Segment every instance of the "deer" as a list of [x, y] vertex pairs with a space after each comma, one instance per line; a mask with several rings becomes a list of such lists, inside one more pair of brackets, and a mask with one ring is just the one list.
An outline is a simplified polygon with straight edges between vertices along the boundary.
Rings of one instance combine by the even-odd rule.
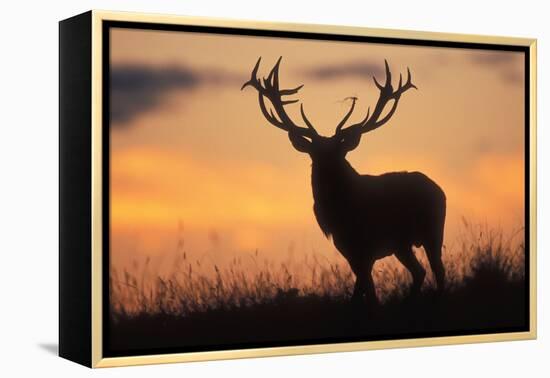
[[[418, 294], [425, 279], [426, 271], [415, 255], [413, 247], [423, 247], [436, 281], [437, 292], [441, 292], [445, 284], [445, 270], [442, 260], [442, 252], [446, 207], [446, 196], [441, 187], [423, 173], [402, 171], [385, 173], [380, 175], [359, 174], [346, 159], [346, 154], [358, 147], [362, 136], [379, 128], [388, 122], [394, 114], [402, 95], [411, 89], [418, 89], [412, 82], [409, 67], [405, 84], [400, 73], [398, 87], [394, 90], [388, 61], [384, 60], [386, 80], [383, 85], [373, 76], [374, 82], [380, 93], [371, 115], [369, 107], [364, 118], [355, 124], [345, 127], [355, 108], [357, 97], [350, 97], [351, 105], [348, 111], [337, 125], [333, 136], [328, 137], [319, 135], [305, 113], [303, 103], [300, 104], [300, 111], [305, 127], [295, 123], [286, 112], [286, 106], [301, 101], [285, 97], [297, 94], [303, 85], [290, 89], [281, 89], [279, 79], [280, 57], [268, 75], [261, 81], [258, 77], [261, 56], [252, 70], [251, 78], [240, 88], [252, 87], [257, 91], [260, 110], [268, 123], [286, 132], [293, 148], [311, 158], [311, 184], [314, 203], [313, 211], [319, 227], [327, 238], [331, 239], [338, 252], [345, 258], [355, 277], [355, 282], [351, 299], [355, 303], [379, 304], [372, 275], [373, 264], [379, 259], [393, 255], [412, 274], [411, 294]], [[383, 112], [389, 103], [389, 111]]]

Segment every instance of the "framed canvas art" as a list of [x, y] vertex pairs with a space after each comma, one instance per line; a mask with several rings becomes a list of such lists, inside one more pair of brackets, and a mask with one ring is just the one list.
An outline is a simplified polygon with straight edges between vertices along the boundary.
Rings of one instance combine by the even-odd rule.
[[92, 11], [60, 22], [60, 356], [90, 367], [98, 367], [523, 339], [536, 338], [536, 169], [536, 40], [529, 39], [448, 34], [333, 26], [267, 23], [170, 16]]

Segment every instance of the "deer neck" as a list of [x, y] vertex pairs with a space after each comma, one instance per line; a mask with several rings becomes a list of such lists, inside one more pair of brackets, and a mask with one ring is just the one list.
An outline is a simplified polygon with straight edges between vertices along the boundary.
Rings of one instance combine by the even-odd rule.
[[315, 202], [321, 204], [327, 202], [327, 204], [336, 204], [338, 198], [345, 198], [356, 179], [359, 175], [347, 160], [343, 159], [326, 163], [314, 161], [312, 165], [312, 189]]
[[348, 201], [354, 185], [359, 175], [345, 159], [340, 160], [342, 161], [325, 164], [317, 162], [313, 162], [312, 167], [312, 188], [314, 203], [314, 213], [320, 227], [324, 234], [328, 237], [333, 234], [337, 227], [335, 227], [341, 219], [342, 210], [346, 209], [349, 205]]

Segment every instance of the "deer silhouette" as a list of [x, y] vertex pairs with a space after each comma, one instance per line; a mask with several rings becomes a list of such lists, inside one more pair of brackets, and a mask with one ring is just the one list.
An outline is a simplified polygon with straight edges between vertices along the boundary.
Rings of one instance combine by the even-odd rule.
[[[284, 100], [282, 96], [295, 95], [304, 85], [291, 89], [279, 89], [279, 71], [281, 56], [267, 77], [260, 81], [257, 76], [261, 58], [257, 62], [248, 81], [240, 89], [250, 86], [257, 90], [260, 110], [270, 124], [287, 132], [292, 145], [296, 150], [308, 154], [313, 162], [311, 178], [315, 217], [325, 236], [331, 237], [335, 246], [348, 262], [356, 278], [352, 300], [376, 304], [377, 300], [372, 275], [373, 264], [377, 260], [393, 254], [410, 272], [413, 279], [411, 293], [418, 293], [427, 273], [416, 257], [412, 248], [423, 246], [436, 279], [438, 291], [444, 288], [445, 280], [445, 270], [441, 259], [446, 207], [446, 198], [442, 189], [432, 180], [420, 172], [394, 172], [377, 175], [360, 175], [346, 159], [346, 154], [358, 146], [362, 135], [378, 128], [388, 122], [395, 112], [402, 95], [411, 88], [417, 89], [411, 81], [410, 71], [407, 67], [407, 78], [405, 84], [400, 74], [398, 88], [394, 90], [389, 65], [385, 60], [386, 81], [382, 86], [374, 75], [373, 80], [380, 93], [372, 114], [369, 107], [367, 114], [361, 121], [348, 127], [344, 127], [354, 110], [357, 98], [351, 97], [351, 107], [337, 126], [333, 136], [327, 137], [319, 135], [307, 117], [302, 103], [299, 109], [306, 127], [295, 124], [285, 111], [285, 106], [300, 100]], [[387, 103], [391, 103], [390, 110], [383, 115]], [[271, 103], [271, 107], [266, 106], [266, 98]]]

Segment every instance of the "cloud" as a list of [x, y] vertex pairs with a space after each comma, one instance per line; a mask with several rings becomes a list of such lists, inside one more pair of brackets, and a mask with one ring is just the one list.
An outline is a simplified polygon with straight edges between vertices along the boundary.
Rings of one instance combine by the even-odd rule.
[[139, 115], [155, 109], [162, 105], [165, 95], [174, 91], [192, 91], [205, 84], [222, 85], [240, 81], [232, 75], [218, 71], [194, 70], [188, 67], [175, 65], [158, 67], [141, 64], [120, 64], [112, 67], [110, 79], [111, 83], [111, 96], [110, 109], [111, 125], [115, 127], [123, 127], [128, 125], [130, 121]]
[[332, 64], [322, 65], [305, 71], [306, 75], [312, 78], [320, 80], [327, 80], [340, 79], [346, 77], [356, 77], [370, 79], [374, 76], [379, 76], [383, 75], [383, 64], [366, 61], [349, 61], [349, 62], [338, 64]]
[[471, 56], [472, 61], [476, 62], [480, 64], [499, 65], [505, 65], [516, 62], [517, 58], [515, 54], [507, 52], [489, 52], [479, 52]]
[[483, 66], [497, 73], [503, 82], [514, 85], [523, 85], [524, 79], [524, 75], [523, 56], [520, 54], [512, 52], [500, 51], [486, 51], [482, 52], [476, 52], [470, 56], [470, 62]]
[[171, 150], [164, 148], [134, 147], [117, 150], [112, 156], [111, 163], [112, 208], [111, 214], [114, 225], [134, 226], [141, 225], [158, 225], [169, 226], [179, 218], [204, 226], [215, 225], [233, 225], [247, 223], [259, 225], [281, 225], [299, 221], [308, 221], [311, 217], [310, 207], [302, 205], [311, 197], [309, 186], [288, 185], [295, 182], [302, 172], [288, 167], [278, 167], [271, 164], [252, 160], [212, 159], [207, 161], [182, 150]]

